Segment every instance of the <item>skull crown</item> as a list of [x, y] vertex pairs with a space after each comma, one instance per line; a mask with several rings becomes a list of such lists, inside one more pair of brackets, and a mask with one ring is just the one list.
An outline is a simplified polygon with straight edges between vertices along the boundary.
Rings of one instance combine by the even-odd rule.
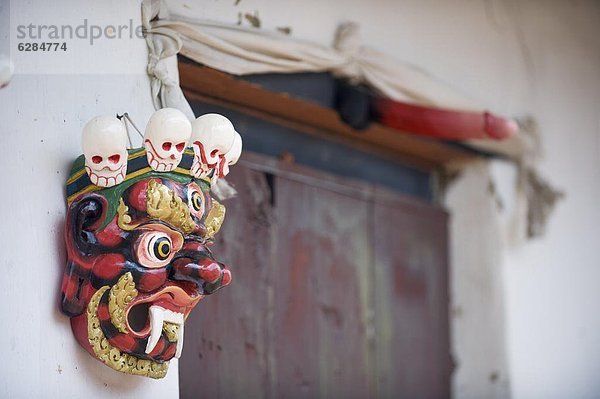
[[185, 149], [190, 138], [192, 127], [187, 117], [179, 110], [172, 108], [164, 108], [155, 112], [150, 118], [146, 127], [144, 139], [144, 147], [146, 147], [148, 163], [154, 171], [163, 172], [167, 172], [175, 170], [180, 163]]
[[91, 120], [84, 126], [82, 136], [82, 145], [85, 158], [85, 168], [92, 183], [100, 187], [110, 187], [122, 183], [126, 174], [128, 153], [127, 152], [127, 133], [124, 124], [117, 118], [110, 116], [97, 116]]
[[[242, 138], [228, 118], [218, 114], [205, 114], [190, 122], [183, 112], [173, 108], [164, 108], [153, 113], [147, 124], [143, 140], [143, 148], [127, 150], [128, 136], [125, 121], [113, 116], [96, 116], [83, 127], [82, 143], [85, 160], [84, 164], [90, 183], [98, 188], [108, 188], [122, 183], [128, 179], [127, 172], [133, 173], [139, 170], [140, 165], [138, 157], [145, 154], [145, 167], [155, 172], [171, 172], [184, 173], [198, 179], [214, 182], [219, 178], [225, 177], [229, 172], [229, 167], [237, 162], [242, 152]], [[128, 166], [128, 160], [135, 163]]]

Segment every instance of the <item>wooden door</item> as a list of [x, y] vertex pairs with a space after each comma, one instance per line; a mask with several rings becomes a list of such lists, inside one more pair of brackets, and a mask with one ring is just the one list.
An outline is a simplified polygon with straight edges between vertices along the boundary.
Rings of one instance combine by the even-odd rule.
[[438, 208], [385, 191], [372, 185], [334, 177], [248, 153], [230, 175], [239, 195], [226, 203], [228, 215], [213, 251], [218, 259], [229, 265], [233, 273], [233, 284], [203, 300], [187, 321], [184, 353], [180, 361], [180, 389], [182, 398], [440, 398], [449, 396], [450, 363], [448, 337], [448, 302], [446, 214]]

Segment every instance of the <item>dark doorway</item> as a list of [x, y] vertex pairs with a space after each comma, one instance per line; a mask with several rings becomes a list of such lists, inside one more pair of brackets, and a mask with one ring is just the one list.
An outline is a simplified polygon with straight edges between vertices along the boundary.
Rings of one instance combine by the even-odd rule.
[[231, 266], [233, 283], [215, 295], [204, 299], [186, 322], [185, 350], [180, 362], [180, 390], [182, 398], [449, 398], [451, 365], [449, 352], [448, 321], [447, 215], [442, 209], [419, 200], [412, 199], [370, 183], [356, 181], [254, 154], [245, 154], [228, 178], [238, 191], [238, 197], [225, 203], [228, 214], [213, 250], [218, 259]]

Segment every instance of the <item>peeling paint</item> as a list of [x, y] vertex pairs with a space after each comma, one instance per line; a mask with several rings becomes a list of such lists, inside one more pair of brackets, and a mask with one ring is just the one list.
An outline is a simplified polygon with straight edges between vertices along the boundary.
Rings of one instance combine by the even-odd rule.
[[253, 14], [247, 13], [244, 14], [244, 18], [249, 22], [252, 27], [256, 28], [260, 28], [261, 26], [261, 20], [259, 16], [259, 14], [257, 10], [255, 10]]

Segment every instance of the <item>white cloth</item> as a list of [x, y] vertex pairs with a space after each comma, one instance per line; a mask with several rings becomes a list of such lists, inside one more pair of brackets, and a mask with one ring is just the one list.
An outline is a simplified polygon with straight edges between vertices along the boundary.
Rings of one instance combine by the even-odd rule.
[[146, 34], [146, 40], [149, 52], [147, 72], [151, 80], [151, 92], [155, 109], [167, 107], [177, 108], [186, 114], [190, 120], [194, 120], [194, 114], [179, 85], [179, 79], [176, 62], [176, 57], [181, 48], [181, 41], [178, 33], [170, 29], [157, 26], [155, 19], [166, 15], [166, 8], [162, 5], [160, 0], [143, 0], [142, 5], [142, 25]]
[[330, 71], [336, 75], [348, 78], [355, 82], [364, 82], [386, 97], [399, 101], [457, 110], [483, 111], [476, 106], [421, 70], [408, 64], [399, 62], [376, 50], [361, 44], [358, 24], [351, 23], [342, 24], [338, 29], [334, 47], [328, 47], [307, 41], [295, 39], [279, 32], [274, 32], [208, 21], [194, 20], [182, 16], [170, 15], [164, 3], [159, 0], [143, 0], [143, 24], [148, 34], [148, 45], [150, 52], [148, 71], [153, 80], [152, 90], [155, 101], [161, 104], [181, 105], [181, 91], [175, 89], [176, 74], [168, 74], [163, 60], [179, 52], [192, 60], [218, 70], [237, 75], [265, 73], [285, 73]]

